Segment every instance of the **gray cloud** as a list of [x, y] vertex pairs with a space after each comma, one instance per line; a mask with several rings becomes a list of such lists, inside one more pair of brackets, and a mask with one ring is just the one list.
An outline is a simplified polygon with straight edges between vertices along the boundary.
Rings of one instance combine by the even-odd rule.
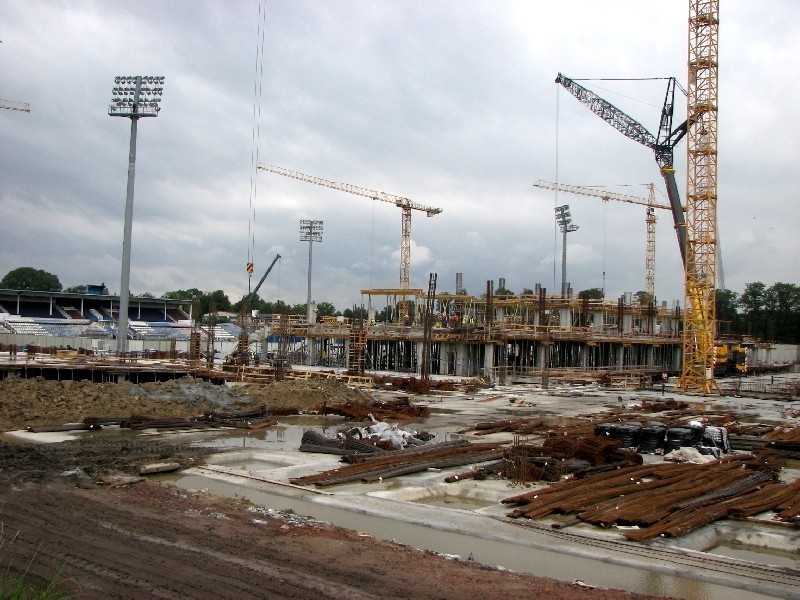
[[[307, 244], [299, 240], [299, 219], [325, 220], [324, 242], [314, 245], [314, 297], [343, 309], [361, 301], [360, 289], [399, 286], [400, 211], [392, 205], [252, 170], [258, 10], [265, 11], [261, 82], [258, 159], [317, 176], [389, 192], [445, 209], [438, 217], [412, 216], [412, 287], [426, 287], [428, 272], [438, 272], [440, 289], [454, 292], [456, 271], [470, 293], [483, 293], [487, 279], [503, 278], [515, 292], [539, 282], [550, 290], [560, 284], [560, 240], [553, 221], [554, 202], [569, 203], [579, 230], [568, 237], [568, 277], [576, 291], [605, 283], [609, 296], [644, 289], [644, 210], [531, 188], [536, 179], [605, 185], [661, 182], [652, 152], [622, 137], [553, 83], [557, 71], [576, 77], [647, 77], [676, 75], [685, 84], [687, 3], [597, 2], [574, 0], [558, 3], [377, 1], [297, 2], [143, 1], [136, 4], [7, 0], [0, 5], [0, 97], [30, 102], [32, 113], [0, 112], [0, 209], [3, 215], [0, 275], [22, 265], [57, 273], [64, 286], [102, 282], [118, 292], [130, 121], [106, 115], [115, 74], [165, 74], [163, 109], [158, 118], [140, 120], [131, 279], [133, 293], [156, 293], [191, 287], [224, 291], [235, 301], [248, 289], [245, 264], [252, 239], [259, 276], [278, 251], [283, 257], [260, 294], [266, 298], [305, 302]], [[792, 229], [800, 214], [795, 198], [798, 118], [796, 110], [800, 6], [789, 0], [773, 1], [768, 11], [741, 0], [722, 6], [720, 37], [719, 217], [726, 284], [737, 292], [749, 281], [795, 282], [799, 240]], [[597, 92], [654, 130], [664, 92], [660, 83], [603, 82]], [[682, 273], [669, 214], [658, 214], [656, 293], [664, 301], [682, 297]], [[677, 151], [679, 187], [685, 188], [683, 145]]]

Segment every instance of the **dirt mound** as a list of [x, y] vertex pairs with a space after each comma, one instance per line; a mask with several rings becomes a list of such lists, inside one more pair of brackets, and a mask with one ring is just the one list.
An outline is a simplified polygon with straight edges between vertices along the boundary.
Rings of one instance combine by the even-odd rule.
[[10, 377], [0, 381], [0, 431], [8, 431], [37, 426], [57, 425], [81, 421], [87, 417], [125, 417], [134, 414], [170, 417], [190, 417], [217, 410], [233, 410], [237, 411], [259, 408], [293, 408], [305, 413], [326, 402], [331, 403], [357, 402], [370, 399], [366, 394], [333, 380], [284, 381], [266, 384], [216, 385], [189, 377], [163, 382], [139, 384], [123, 383], [95, 383], [69, 380], [55, 381], [42, 378], [26, 379]]

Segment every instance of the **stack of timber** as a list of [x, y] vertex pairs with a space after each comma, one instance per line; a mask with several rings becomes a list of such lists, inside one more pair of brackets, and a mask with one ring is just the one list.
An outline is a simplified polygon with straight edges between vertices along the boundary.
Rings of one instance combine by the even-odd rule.
[[342, 458], [351, 465], [289, 480], [292, 484], [326, 486], [357, 481], [371, 482], [432, 469], [440, 469], [472, 464], [476, 464], [499, 460], [503, 455], [502, 444], [497, 443], [475, 444], [465, 441], [457, 441], [424, 446], [373, 455], [353, 454]]
[[374, 401], [367, 403], [348, 402], [332, 405], [323, 404], [318, 412], [325, 415], [334, 414], [358, 420], [369, 420], [370, 416], [380, 421], [391, 420], [409, 420], [428, 417], [431, 409], [426, 405], [418, 404], [412, 404], [407, 397], [392, 401]]
[[750, 455], [735, 455], [701, 465], [665, 463], [625, 467], [580, 480], [568, 480], [546, 488], [504, 499], [502, 503], [519, 505], [509, 516], [537, 519], [553, 514], [569, 514], [584, 522], [606, 527], [614, 525], [638, 527], [625, 532], [626, 538], [637, 541], [648, 540], [660, 535], [678, 537], [718, 519], [730, 516], [741, 518], [767, 511], [775, 511], [773, 520], [793, 523], [800, 519], [800, 480], [788, 485], [776, 480], [776, 471], [784, 463], [773, 455], [764, 454], [757, 457]]
[[384, 449], [375, 444], [366, 442], [351, 436], [344, 436], [340, 438], [333, 439], [313, 430], [306, 430], [303, 434], [299, 451], [305, 452], [331, 454], [343, 456], [358, 453], [363, 453], [384, 452]]
[[254, 411], [236, 412], [212, 412], [201, 415], [188, 417], [158, 416], [133, 414], [126, 417], [106, 417], [90, 416], [82, 419], [85, 426], [98, 428], [103, 425], [113, 424], [123, 428], [129, 428], [134, 430], [153, 429], [164, 430], [187, 429], [198, 429], [220, 427], [229, 427], [249, 429], [260, 429], [278, 424], [278, 421], [270, 417], [271, 411], [264, 409], [252, 410]]

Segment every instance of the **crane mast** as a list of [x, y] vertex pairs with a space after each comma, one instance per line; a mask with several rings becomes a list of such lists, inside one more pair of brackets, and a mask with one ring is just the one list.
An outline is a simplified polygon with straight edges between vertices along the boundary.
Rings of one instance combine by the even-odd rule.
[[719, 0], [690, 0], [689, 31], [687, 116], [695, 124], [688, 134], [686, 216], [687, 241], [685, 277], [685, 308], [683, 338], [683, 363], [680, 385], [684, 390], [710, 394], [717, 386], [714, 377], [714, 360], [717, 236], [717, 188], [718, 50]]
[[612, 200], [646, 206], [646, 230], [645, 289], [651, 301], [655, 301], [655, 227], [656, 221], [655, 208], [670, 210], [671, 206], [655, 202], [655, 188], [654, 184], [648, 184], [649, 194], [648, 199], [588, 187], [538, 180], [533, 185], [540, 188], [587, 196], [597, 197], [605, 201]]
[[[401, 209], [400, 287], [403, 291], [409, 289], [410, 274], [411, 232], [411, 210], [423, 211], [429, 218], [442, 212], [441, 208], [422, 205], [407, 198], [346, 183], [336, 182], [265, 163], [258, 163], [258, 169], [306, 182], [388, 203], [393, 204]], [[405, 311], [406, 304], [404, 300], [401, 312]]]

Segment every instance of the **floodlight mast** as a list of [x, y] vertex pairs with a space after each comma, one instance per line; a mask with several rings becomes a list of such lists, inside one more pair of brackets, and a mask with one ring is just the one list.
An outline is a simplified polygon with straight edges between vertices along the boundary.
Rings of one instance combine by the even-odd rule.
[[563, 205], [555, 208], [556, 220], [562, 234], [562, 251], [561, 294], [567, 297], [569, 290], [569, 286], [566, 279], [567, 239], [567, 234], [578, 230], [579, 226], [572, 223], [569, 205]]
[[[307, 320], [307, 327], [310, 329], [315, 320], [313, 313], [311, 299], [312, 250], [312, 246], [313, 242], [321, 242], [323, 231], [323, 221], [319, 220], [309, 220], [305, 219], [300, 221], [300, 241], [309, 241], [308, 258], [308, 277], [306, 314]], [[308, 364], [313, 365], [316, 361], [314, 356], [315, 352], [314, 343], [308, 344]]]
[[132, 223], [137, 133], [138, 119], [144, 117], [157, 117], [160, 110], [160, 104], [165, 76], [117, 76], [114, 81], [116, 85], [113, 89], [113, 97], [107, 113], [111, 116], [131, 118], [131, 128], [125, 214], [121, 276], [120, 299], [117, 334], [117, 352], [123, 354], [128, 352], [128, 320], [130, 265]]

